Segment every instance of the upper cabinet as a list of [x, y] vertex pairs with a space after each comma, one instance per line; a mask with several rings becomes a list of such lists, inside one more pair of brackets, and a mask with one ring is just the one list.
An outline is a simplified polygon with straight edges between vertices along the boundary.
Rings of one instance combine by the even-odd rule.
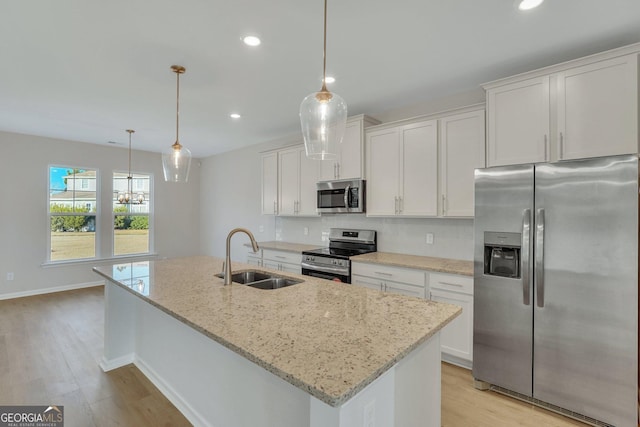
[[638, 55], [626, 56], [570, 69], [557, 75], [557, 136], [558, 140], [557, 155], [559, 160], [633, 153], [638, 153]]
[[487, 92], [487, 164], [491, 166], [566, 160], [611, 155], [638, 153], [638, 53], [622, 55], [625, 50], [616, 50], [484, 85]]
[[320, 181], [342, 179], [360, 179], [364, 177], [364, 129], [372, 125], [378, 124], [379, 121], [364, 115], [360, 115], [348, 118], [343, 140], [339, 147], [338, 158], [334, 161], [321, 161]]
[[437, 182], [438, 178], [437, 133], [437, 121], [432, 120], [370, 132], [367, 135], [367, 216], [437, 216]]
[[549, 150], [549, 77], [544, 76], [495, 88], [487, 91], [488, 136], [487, 151], [488, 166], [508, 165], [535, 162], [543, 162], [548, 160]]
[[278, 183], [278, 191], [279, 209], [278, 214], [282, 216], [314, 216], [318, 215], [316, 208], [316, 183], [318, 179], [320, 163], [319, 161], [307, 158], [305, 150], [303, 146], [298, 146], [289, 149], [278, 151], [278, 166], [279, 170]]
[[484, 109], [463, 108], [458, 114], [452, 114], [404, 124], [387, 124], [368, 129], [366, 137], [367, 177], [367, 216], [456, 217], [473, 217], [474, 168], [484, 167], [485, 150]]
[[474, 170], [485, 166], [485, 110], [478, 110], [444, 117], [440, 119], [440, 174], [441, 198], [440, 215], [447, 217], [474, 217]]

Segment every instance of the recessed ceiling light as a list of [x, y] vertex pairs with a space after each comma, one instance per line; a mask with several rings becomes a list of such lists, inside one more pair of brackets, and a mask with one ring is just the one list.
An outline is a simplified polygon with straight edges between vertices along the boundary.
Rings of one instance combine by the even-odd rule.
[[334, 83], [335, 82], [335, 78], [330, 76], [326, 76], [325, 81], [328, 84]]
[[234, 119], [238, 119], [241, 118], [241, 115], [237, 113], [232, 113], [231, 112], [230, 117]]
[[545, 0], [521, 0], [518, 7], [521, 10], [529, 10], [537, 7]]
[[258, 37], [254, 36], [244, 36], [242, 40], [246, 45], [251, 46], [253, 47], [258, 46], [261, 44], [261, 40]]

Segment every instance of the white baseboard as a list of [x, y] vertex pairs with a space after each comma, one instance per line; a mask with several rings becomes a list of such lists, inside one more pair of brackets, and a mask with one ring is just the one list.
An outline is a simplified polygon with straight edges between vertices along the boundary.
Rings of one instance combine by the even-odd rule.
[[470, 370], [472, 370], [473, 363], [471, 361], [454, 356], [446, 353], [442, 353], [441, 358], [442, 361]]
[[104, 356], [99, 364], [104, 372], [107, 372], [127, 365], [135, 362], [135, 353], [131, 353], [114, 359], [107, 360]]
[[5, 300], [24, 297], [60, 292], [91, 287], [100, 286], [104, 285], [104, 281], [93, 281], [95, 282], [90, 282], [47, 288], [31, 290], [27, 291], [10, 293], [6, 294], [0, 294], [0, 300]]
[[184, 400], [182, 396], [178, 393], [160, 376], [142, 360], [136, 357], [134, 363], [140, 370], [161, 392], [195, 427], [214, 427]]

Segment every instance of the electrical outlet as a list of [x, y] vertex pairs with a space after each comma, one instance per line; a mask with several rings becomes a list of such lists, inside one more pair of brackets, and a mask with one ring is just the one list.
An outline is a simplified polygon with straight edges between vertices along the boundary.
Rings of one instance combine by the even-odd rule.
[[434, 234], [432, 233], [426, 233], [426, 244], [433, 244], [434, 242]]
[[304, 233], [304, 235], [308, 235], [309, 233], [309, 229], [308, 227], [304, 227], [303, 231]]
[[261, 225], [259, 227], [259, 232], [264, 232], [264, 227], [265, 226]]
[[375, 400], [374, 400], [370, 402], [364, 407], [364, 418], [363, 427], [375, 427]]
[[14, 279], [14, 273], [12, 272], [8, 272], [6, 275], [6, 280], [9, 281], [13, 281]]

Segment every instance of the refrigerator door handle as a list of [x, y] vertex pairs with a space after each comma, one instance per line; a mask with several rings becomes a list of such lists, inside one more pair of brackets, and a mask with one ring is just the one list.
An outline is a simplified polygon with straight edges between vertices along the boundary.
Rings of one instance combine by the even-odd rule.
[[520, 267], [522, 276], [523, 290], [523, 304], [528, 306], [530, 303], [530, 252], [529, 250], [530, 246], [531, 212], [530, 208], [523, 211], [523, 218], [521, 242], [521, 260], [520, 258], [521, 265]]
[[537, 307], [544, 308], [544, 239], [545, 217], [545, 210], [541, 208], [536, 211], [536, 237], [535, 248], [535, 273], [536, 303]]

